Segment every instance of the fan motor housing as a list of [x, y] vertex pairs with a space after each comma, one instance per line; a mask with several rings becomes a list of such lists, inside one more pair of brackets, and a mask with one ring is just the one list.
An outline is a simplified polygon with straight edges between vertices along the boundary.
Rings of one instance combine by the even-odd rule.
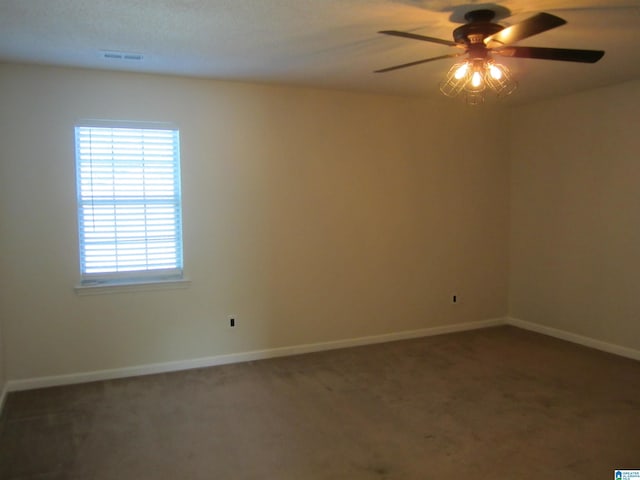
[[504, 27], [490, 21], [494, 18], [495, 14], [492, 10], [485, 9], [469, 11], [464, 17], [470, 22], [454, 29], [453, 34], [454, 42], [469, 45], [480, 43], [487, 37], [496, 33], [504, 29]]

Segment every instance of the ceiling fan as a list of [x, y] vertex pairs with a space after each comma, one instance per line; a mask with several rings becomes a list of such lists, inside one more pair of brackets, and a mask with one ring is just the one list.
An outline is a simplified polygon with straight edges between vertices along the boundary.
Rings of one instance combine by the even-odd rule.
[[603, 57], [605, 51], [556, 48], [513, 46], [516, 42], [565, 24], [565, 20], [548, 13], [539, 13], [523, 21], [507, 27], [492, 22], [496, 13], [489, 9], [478, 9], [466, 13], [464, 17], [467, 22], [453, 30], [453, 41], [407, 32], [392, 30], [385, 30], [378, 33], [429, 42], [458, 48], [463, 51], [434, 57], [376, 70], [375, 73], [387, 72], [437, 60], [465, 56], [466, 60], [453, 66], [440, 86], [441, 91], [447, 96], [454, 96], [465, 93], [468, 103], [476, 104], [484, 101], [484, 92], [488, 87], [500, 95], [508, 95], [517, 87], [507, 67], [494, 61], [492, 56], [527, 58], [585, 63], [595, 63]]

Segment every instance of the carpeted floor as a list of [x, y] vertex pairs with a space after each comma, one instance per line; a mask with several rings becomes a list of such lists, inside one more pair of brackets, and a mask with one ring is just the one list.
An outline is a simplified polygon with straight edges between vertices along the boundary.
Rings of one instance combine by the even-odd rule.
[[0, 479], [162, 480], [167, 479], [263, 480], [350, 479], [442, 479], [446, 478], [566, 480], [610, 479], [615, 468], [640, 469], [640, 363], [628, 360], [510, 327], [498, 328], [175, 373], [11, 393], [8, 397], [0, 424]]

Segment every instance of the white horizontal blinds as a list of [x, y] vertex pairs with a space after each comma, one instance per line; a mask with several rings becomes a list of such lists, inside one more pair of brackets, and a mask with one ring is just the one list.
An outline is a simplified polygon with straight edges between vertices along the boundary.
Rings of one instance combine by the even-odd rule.
[[116, 277], [132, 278], [134, 272], [140, 272], [144, 276], [182, 273], [181, 211], [178, 131], [174, 129], [124, 128], [76, 126], [76, 143], [81, 272], [84, 281]]

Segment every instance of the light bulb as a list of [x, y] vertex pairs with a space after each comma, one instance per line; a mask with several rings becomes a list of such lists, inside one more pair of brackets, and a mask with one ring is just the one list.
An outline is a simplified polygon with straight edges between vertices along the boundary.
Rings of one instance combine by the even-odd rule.
[[454, 77], [458, 80], [462, 79], [466, 74], [468, 69], [469, 65], [468, 63], [463, 63], [455, 72]]
[[502, 78], [503, 74], [500, 68], [499, 68], [495, 65], [491, 64], [489, 67], [489, 71], [492, 78], [496, 80], [500, 80]]
[[473, 73], [471, 81], [471, 85], [475, 88], [481, 87], [482, 83], [482, 75], [477, 71]]

